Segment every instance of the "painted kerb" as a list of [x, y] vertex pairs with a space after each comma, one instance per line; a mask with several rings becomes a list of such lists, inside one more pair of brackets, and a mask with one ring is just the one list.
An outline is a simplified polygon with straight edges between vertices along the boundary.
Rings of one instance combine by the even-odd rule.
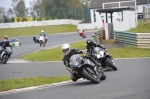
[[115, 31], [115, 36], [116, 42], [120, 43], [121, 44], [126, 46], [130, 46], [140, 48], [150, 48], [150, 33], [135, 33], [129, 32]]

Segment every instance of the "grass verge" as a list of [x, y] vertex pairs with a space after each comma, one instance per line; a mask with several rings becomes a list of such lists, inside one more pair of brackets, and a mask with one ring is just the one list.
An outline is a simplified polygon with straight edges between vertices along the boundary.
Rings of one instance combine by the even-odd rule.
[[[47, 49], [32, 53], [25, 55], [19, 58], [21, 59], [33, 61], [61, 61], [63, 56], [62, 49], [61, 51], [61, 46], [51, 49]], [[71, 48], [74, 48], [83, 49], [81, 50], [85, 49], [85, 42], [86, 42], [84, 39], [83, 41], [77, 42], [71, 44]]]
[[8, 37], [15, 37], [24, 36], [39, 35], [42, 29], [43, 30], [48, 34], [59, 33], [63, 32], [61, 33], [68, 32], [75, 32], [77, 30], [77, 26], [75, 25], [54, 25], [52, 26], [38, 26], [28, 27], [14, 28], [8, 28], [0, 29], [0, 38], [2, 38], [6, 35], [8, 35]]
[[56, 76], [50, 77], [52, 76], [48, 77], [44, 77], [41, 76], [34, 78], [22, 78], [12, 79], [4, 80], [0, 80], [0, 91], [13, 90], [11, 89], [23, 88], [32, 86], [36, 86], [46, 84], [50, 84], [59, 82], [66, 81], [70, 80], [70, 77], [68, 76]]
[[139, 22], [138, 25], [138, 27], [136, 28], [132, 28], [126, 32], [140, 33], [150, 33], [150, 24], [145, 24], [144, 26], [143, 22]]
[[[61, 60], [63, 56], [63, 54], [61, 50], [61, 47], [60, 46], [52, 49], [43, 50], [29, 54], [28, 54], [19, 58], [32, 61], [61, 61]], [[116, 48], [108, 49], [108, 51], [110, 54], [111, 55], [115, 58], [128, 58], [143, 57], [150, 57], [150, 49], [142, 48], [126, 47], [122, 47], [120, 48]], [[86, 40], [70, 44], [72, 48], [77, 48], [83, 50], [85, 49], [85, 41]]]

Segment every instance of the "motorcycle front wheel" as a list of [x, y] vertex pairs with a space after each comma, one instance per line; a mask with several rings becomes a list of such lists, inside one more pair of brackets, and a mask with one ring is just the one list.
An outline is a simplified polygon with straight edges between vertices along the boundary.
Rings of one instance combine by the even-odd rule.
[[8, 55], [6, 54], [5, 53], [2, 57], [1, 62], [2, 64], [6, 64], [6, 63], [8, 59]]
[[43, 42], [41, 39], [39, 43], [40, 43], [40, 47], [43, 43]]
[[114, 66], [112, 62], [108, 57], [105, 61], [106, 66], [110, 67], [111, 68], [115, 71], [117, 71], [117, 67], [115, 65]]
[[85, 34], [80, 35], [84, 38], [86, 38]]
[[88, 68], [84, 69], [83, 70], [82, 72], [85, 78], [96, 84], [99, 84], [100, 80], [100, 78], [96, 76], [96, 73], [95, 75], [93, 70], [88, 70], [91, 68], [86, 69]]

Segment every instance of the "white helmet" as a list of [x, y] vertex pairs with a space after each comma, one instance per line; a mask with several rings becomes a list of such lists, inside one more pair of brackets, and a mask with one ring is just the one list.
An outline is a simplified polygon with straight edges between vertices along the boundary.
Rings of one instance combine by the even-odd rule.
[[41, 30], [41, 32], [44, 32], [44, 30]]
[[62, 52], [65, 54], [63, 55], [68, 55], [70, 51], [70, 45], [66, 43], [67, 44], [63, 44], [62, 47]]

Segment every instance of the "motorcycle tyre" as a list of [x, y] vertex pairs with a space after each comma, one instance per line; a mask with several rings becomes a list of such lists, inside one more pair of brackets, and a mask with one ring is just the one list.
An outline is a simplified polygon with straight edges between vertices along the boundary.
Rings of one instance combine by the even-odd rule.
[[3, 64], [7, 64], [6, 63], [8, 59], [8, 55], [6, 54], [4, 54], [1, 59], [1, 63]]
[[85, 34], [80, 35], [84, 38], [86, 38]]
[[117, 71], [117, 67], [114, 65], [113, 64], [109, 58], [108, 57], [105, 61], [105, 64], [109, 67], [110, 67], [115, 71]]
[[42, 41], [40, 41], [39, 40], [40, 46], [44, 43]]
[[99, 84], [100, 80], [100, 78], [98, 76], [99, 79], [96, 79], [91, 76], [86, 70], [87, 69], [83, 69], [83, 71], [82, 72], [85, 78], [96, 84]]

